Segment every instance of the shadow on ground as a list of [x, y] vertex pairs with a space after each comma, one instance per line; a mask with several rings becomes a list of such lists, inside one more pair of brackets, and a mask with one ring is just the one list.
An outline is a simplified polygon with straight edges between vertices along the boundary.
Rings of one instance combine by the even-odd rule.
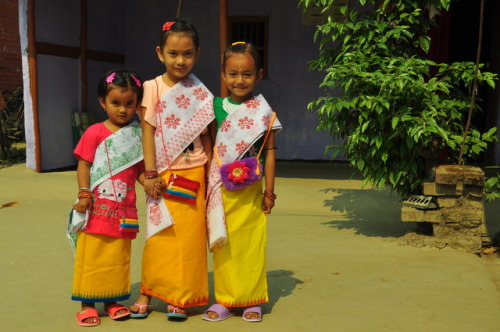
[[[269, 302], [262, 305], [263, 313], [271, 313], [273, 308], [281, 298], [291, 295], [296, 286], [303, 283], [302, 281], [293, 277], [294, 273], [290, 271], [282, 270], [267, 271]], [[194, 307], [189, 309], [189, 315], [200, 315], [204, 313], [211, 304], [215, 303], [213, 284], [213, 272], [209, 272], [209, 289], [210, 295], [209, 299], [210, 305]], [[133, 304], [139, 293], [140, 287], [140, 282], [132, 283], [131, 290], [131, 298], [125, 301], [119, 302], [129, 307]], [[152, 298], [150, 308], [154, 311], [161, 312], [166, 314], [167, 303], [156, 298]]]
[[368, 236], [383, 237], [400, 237], [407, 233], [416, 229], [414, 223], [405, 223], [401, 221], [401, 206], [398, 194], [391, 194], [385, 190], [363, 189], [342, 189], [328, 188], [321, 191], [332, 194], [332, 198], [324, 201], [324, 206], [327, 207], [332, 211], [343, 213], [342, 219], [325, 222], [324, 224], [330, 227], [338, 229], [350, 229], [355, 230], [357, 234]]

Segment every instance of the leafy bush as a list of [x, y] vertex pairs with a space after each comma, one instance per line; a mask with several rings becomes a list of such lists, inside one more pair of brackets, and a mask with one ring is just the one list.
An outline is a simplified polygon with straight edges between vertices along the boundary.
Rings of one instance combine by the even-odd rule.
[[[324, 90], [324, 95], [308, 104], [309, 109], [317, 112], [320, 122], [318, 129], [327, 131], [333, 136], [343, 140], [343, 145], [329, 145], [333, 156], [342, 151], [352, 165], [363, 177], [363, 185], [369, 184], [379, 189], [388, 186], [403, 196], [419, 192], [425, 168], [421, 155], [422, 151], [430, 147], [436, 139], [449, 150], [451, 162], [455, 162], [462, 143], [465, 119], [470, 107], [470, 94], [476, 66], [472, 62], [436, 63], [424, 57], [430, 47], [429, 29], [433, 23], [426, 9], [432, 4], [437, 11], [449, 8], [450, 0], [395, 0], [389, 1], [359, 0], [358, 5], [340, 8], [345, 20], [341, 22], [332, 20], [331, 15], [325, 24], [317, 27], [314, 39], [320, 43], [320, 57], [311, 63], [311, 69], [326, 72], [320, 87]], [[464, 154], [466, 158], [476, 157], [487, 148], [487, 144], [496, 140], [496, 127], [482, 133], [472, 128], [466, 140]], [[324, 12], [329, 13], [336, 0], [301, 0], [298, 4], [306, 7], [313, 5], [324, 7]], [[480, 66], [477, 83], [495, 87], [496, 74], [482, 71]]]

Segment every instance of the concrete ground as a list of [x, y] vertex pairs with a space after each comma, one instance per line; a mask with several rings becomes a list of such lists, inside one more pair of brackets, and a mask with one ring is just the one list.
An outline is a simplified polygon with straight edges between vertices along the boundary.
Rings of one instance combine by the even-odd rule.
[[[270, 302], [264, 305], [264, 318], [262, 323], [249, 323], [236, 316], [219, 323], [201, 321], [201, 315], [207, 306], [189, 310], [190, 318], [182, 323], [166, 321], [164, 302], [154, 301], [153, 311], [146, 320], [113, 321], [102, 314], [100, 326], [92, 329], [98, 331], [253, 331], [398, 331], [500, 331], [500, 262], [498, 254], [480, 257], [453, 249], [419, 248], [401, 245], [399, 239], [415, 225], [400, 221], [400, 206], [397, 195], [362, 187], [359, 179], [350, 177], [351, 172], [347, 165], [338, 163], [301, 163], [279, 162], [277, 175], [277, 204], [268, 220], [268, 272]], [[13, 201], [20, 205], [0, 209], [0, 331], [83, 331], [76, 323], [75, 314], [79, 309], [79, 304], [70, 300], [72, 269], [72, 254], [65, 235], [66, 216], [77, 192], [76, 171], [53, 172], [38, 174], [21, 164], [0, 170], [0, 205]], [[140, 278], [140, 261], [144, 238], [142, 232], [133, 245], [132, 270], [133, 294], [137, 294]], [[500, 232], [500, 202], [486, 204], [486, 217], [489, 234], [493, 237]], [[138, 205], [144, 211], [144, 200], [140, 194]], [[135, 295], [123, 304], [131, 305]]]

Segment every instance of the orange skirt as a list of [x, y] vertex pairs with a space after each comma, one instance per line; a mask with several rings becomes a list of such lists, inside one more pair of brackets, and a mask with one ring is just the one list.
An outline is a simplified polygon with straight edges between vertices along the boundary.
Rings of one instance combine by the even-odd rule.
[[130, 297], [130, 265], [131, 239], [121, 239], [99, 234], [79, 233], [75, 254], [74, 273], [72, 291], [72, 300], [86, 302], [109, 302], [125, 300]]
[[[183, 307], [188, 307], [208, 304], [207, 237], [205, 215], [205, 177], [204, 166], [194, 168], [174, 171], [179, 175], [201, 183], [195, 205], [171, 200], [165, 200], [175, 224], [152, 236], [146, 241], [143, 254], [141, 292], [160, 299], [173, 305]], [[167, 181], [170, 176], [171, 171], [166, 171], [160, 175]]]

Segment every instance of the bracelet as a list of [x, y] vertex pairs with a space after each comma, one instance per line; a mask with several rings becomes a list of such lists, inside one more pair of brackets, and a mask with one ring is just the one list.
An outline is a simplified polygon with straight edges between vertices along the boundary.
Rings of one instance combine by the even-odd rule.
[[156, 169], [152, 169], [154, 170], [148, 170], [144, 171], [145, 178], [148, 179], [153, 179], [158, 177], [159, 175], [159, 174]]
[[91, 191], [87, 189], [80, 189], [79, 193], [78, 194], [78, 198], [80, 199], [84, 198], [88, 198], [92, 199], [93, 197], [93, 195]]
[[83, 187], [78, 189], [81, 191], [90, 191], [90, 188], [87, 188]]
[[274, 150], [279, 149], [275, 146], [271, 148], [265, 148], [263, 149], [267, 151], [270, 150]]
[[273, 201], [277, 198], [277, 195], [273, 193], [270, 193], [266, 191], [265, 190], [263, 194], [264, 196], [265, 197]]

